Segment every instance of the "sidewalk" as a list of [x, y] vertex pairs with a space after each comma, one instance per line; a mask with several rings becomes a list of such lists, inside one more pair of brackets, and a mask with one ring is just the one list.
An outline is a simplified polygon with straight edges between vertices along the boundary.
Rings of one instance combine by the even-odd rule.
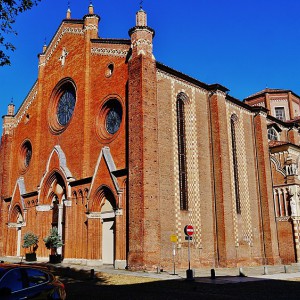
[[[195, 282], [210, 283], [217, 284], [236, 283], [253, 281], [272, 280], [300, 280], [300, 265], [296, 264], [291, 265], [261, 266], [252, 267], [234, 268], [218, 268], [214, 269], [215, 273], [215, 279], [212, 279], [211, 274], [211, 269], [193, 269], [194, 279]], [[157, 279], [162, 280], [187, 279], [186, 270], [175, 270], [176, 274], [173, 274], [174, 271], [166, 270], [160, 272], [138, 271], [138, 272], [121, 269], [114, 269], [112, 265], [90, 266], [79, 264], [63, 263], [52, 265], [56, 268], [70, 268], [70, 269], [90, 271], [93, 269], [95, 273], [99, 272], [111, 274], [117, 274], [130, 276], [154, 278]], [[11, 263], [26, 263], [30, 264], [20, 257], [0, 257], [0, 261]], [[39, 258], [37, 262], [33, 263], [50, 265], [47, 259]]]

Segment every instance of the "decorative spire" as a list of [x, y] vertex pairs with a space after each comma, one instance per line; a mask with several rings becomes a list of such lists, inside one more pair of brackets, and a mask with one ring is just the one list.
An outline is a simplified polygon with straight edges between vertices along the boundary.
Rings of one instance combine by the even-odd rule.
[[93, 1], [90, 1], [89, 10], [89, 14], [94, 14], [94, 8], [92, 2]]
[[143, 10], [143, 0], [140, 0], [140, 10]]
[[7, 115], [10, 116], [14, 116], [15, 105], [13, 103], [13, 98], [11, 98], [11, 102], [8, 106]]
[[137, 12], [136, 17], [136, 26], [147, 26], [147, 16], [146, 12], [142, 9], [141, 9]]
[[66, 19], [71, 19], [71, 12], [70, 5], [70, 1], [68, 1], [68, 7], [66, 17]]
[[46, 38], [45, 36], [43, 48], [43, 52], [44, 54], [47, 48], [46, 39]]

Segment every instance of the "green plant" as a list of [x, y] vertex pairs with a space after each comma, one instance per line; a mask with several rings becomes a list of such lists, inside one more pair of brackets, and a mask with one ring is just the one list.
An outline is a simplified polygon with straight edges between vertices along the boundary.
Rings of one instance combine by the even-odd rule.
[[50, 229], [50, 232], [48, 236], [43, 239], [45, 243], [45, 247], [46, 245], [47, 249], [52, 249], [56, 256], [57, 254], [57, 248], [58, 248], [64, 245], [63, 244], [61, 236], [59, 235], [57, 227], [54, 227]]
[[26, 234], [25, 232], [23, 239], [23, 243], [22, 247], [25, 248], [29, 248], [29, 253], [35, 253], [38, 247], [39, 237], [33, 233], [31, 232], [27, 232]]

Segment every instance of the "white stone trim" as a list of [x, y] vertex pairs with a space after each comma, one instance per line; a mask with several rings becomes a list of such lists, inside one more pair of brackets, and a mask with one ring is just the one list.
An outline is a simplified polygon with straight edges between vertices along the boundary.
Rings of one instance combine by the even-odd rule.
[[93, 47], [91, 50], [91, 54], [97, 55], [108, 56], [123, 57], [125, 58], [127, 56], [128, 52], [128, 50], [116, 49], [111, 49], [103, 48]]

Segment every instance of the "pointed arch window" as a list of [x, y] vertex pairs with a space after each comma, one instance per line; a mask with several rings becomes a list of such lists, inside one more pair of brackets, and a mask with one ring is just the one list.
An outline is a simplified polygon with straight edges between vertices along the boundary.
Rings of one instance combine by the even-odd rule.
[[186, 151], [186, 147], [185, 112], [185, 103], [188, 98], [184, 93], [180, 93], [177, 97], [177, 126], [178, 148], [178, 153], [179, 173], [179, 177], [180, 199], [180, 210], [188, 210], [188, 198], [187, 175]]
[[236, 141], [236, 125], [238, 121], [237, 115], [233, 114], [230, 119], [231, 125], [231, 130], [232, 150], [233, 167], [234, 175], [234, 181], [235, 195], [236, 209], [237, 214], [241, 214], [240, 192], [239, 187], [239, 180], [238, 165]]

